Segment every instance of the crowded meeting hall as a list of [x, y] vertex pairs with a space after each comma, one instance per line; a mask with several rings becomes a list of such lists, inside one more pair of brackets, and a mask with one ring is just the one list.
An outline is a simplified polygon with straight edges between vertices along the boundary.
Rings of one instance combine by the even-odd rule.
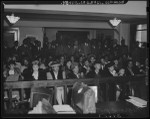
[[60, 3], [52, 3], [42, 4], [38, 3], [30, 4], [25, 4], [21, 3], [17, 4], [7, 2], [2, 4], [3, 9], [2, 13], [3, 17], [2, 32], [2, 68], [1, 73], [2, 85], [2, 109], [4, 117], [16, 115], [18, 118], [20, 114], [27, 116], [35, 114], [47, 114], [48, 117], [57, 116], [61, 116], [58, 114], [64, 114], [62, 117], [69, 114], [83, 117], [88, 115], [84, 114], [90, 114], [90, 117], [109, 118], [124, 118], [149, 117], [149, 51], [148, 47], [149, 43], [147, 39], [147, 1], [128, 1], [123, 4], [118, 3], [114, 4], [90, 4], [81, 3], [81, 5], [75, 5], [67, 1], [63, 1]]

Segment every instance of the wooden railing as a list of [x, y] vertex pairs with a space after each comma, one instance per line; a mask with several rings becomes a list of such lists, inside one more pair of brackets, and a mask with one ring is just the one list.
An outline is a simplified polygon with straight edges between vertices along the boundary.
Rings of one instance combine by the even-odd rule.
[[97, 78], [81, 79], [71, 79], [55, 80], [46, 80], [30, 81], [14, 81], [4, 82], [4, 89], [12, 89], [25, 88], [40, 87], [50, 87], [57, 86], [66, 85], [70, 86], [74, 84], [74, 83], [78, 81], [83, 82], [87, 84], [92, 84], [103, 83], [116, 82], [120, 82], [135, 81], [143, 81], [143, 80], [145, 77], [145, 75], [137, 75], [135, 76], [130, 76], [126, 77], [128, 76], [122, 77], [113, 77], [101, 78]]
[[[12, 97], [12, 90], [17, 89], [21, 89], [21, 100], [24, 100], [24, 88], [41, 87], [51, 87], [55, 89], [56, 89], [56, 87], [60, 86], [64, 86], [65, 92], [65, 104], [66, 102], [67, 96], [66, 98], [67, 91], [67, 87], [69, 86], [73, 86], [74, 83], [80, 81], [78, 82], [83, 82], [88, 85], [93, 85], [94, 87], [94, 85], [99, 87], [101, 85], [99, 84], [105, 83], [107, 84], [113, 82], [119, 83], [118, 82], [122, 83], [130, 81], [133, 82], [138, 81], [140, 84], [140, 82], [144, 82], [145, 81], [144, 78], [145, 80], [145, 75], [136, 75], [138, 76], [121, 77], [116, 77], [100, 78], [83, 79], [72, 79], [56, 80], [46, 80], [30, 81], [14, 81], [4, 82], [4, 90], [8, 90], [9, 94], [8, 96], [10, 97], [8, 97], [11, 101]], [[54, 95], [54, 104], [56, 104], [56, 98]], [[107, 90], [106, 93], [107, 95]]]

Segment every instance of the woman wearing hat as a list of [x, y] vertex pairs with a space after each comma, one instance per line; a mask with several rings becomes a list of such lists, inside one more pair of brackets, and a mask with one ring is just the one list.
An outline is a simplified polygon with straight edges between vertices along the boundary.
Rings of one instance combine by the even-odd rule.
[[[52, 69], [51, 71], [47, 72], [47, 79], [50, 80], [59, 80], [66, 79], [66, 76], [64, 71], [60, 70], [60, 64], [57, 62], [55, 61], [54, 60], [50, 66]], [[57, 87], [56, 90], [56, 99], [59, 105], [63, 105], [62, 104], [64, 101], [64, 87], [60, 86], [61, 87]]]
[[18, 81], [19, 79], [20, 77], [21, 79], [21, 72], [19, 68], [14, 65], [16, 65], [15, 61], [12, 60], [8, 62], [8, 67], [3, 73], [4, 77], [6, 80], [7, 81]]
[[64, 71], [60, 70], [60, 64], [58, 62], [54, 61], [53, 61], [50, 66], [52, 70], [48, 71], [47, 74], [47, 79], [49, 80], [50, 79], [55, 80], [60, 79], [58, 80], [65, 79], [66, 79], [66, 76]]

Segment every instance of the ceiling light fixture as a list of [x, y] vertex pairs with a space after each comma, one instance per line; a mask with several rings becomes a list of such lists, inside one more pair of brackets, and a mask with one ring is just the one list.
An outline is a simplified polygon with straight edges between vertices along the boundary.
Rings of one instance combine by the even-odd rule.
[[112, 19], [114, 20], [109, 20], [109, 21], [112, 25], [113, 26], [115, 27], [118, 26], [121, 21], [122, 20], [120, 20], [116, 18]]
[[8, 15], [6, 16], [9, 21], [11, 24], [14, 24], [21, 18], [19, 17], [14, 16], [14, 14], [11, 14], [11, 16]]

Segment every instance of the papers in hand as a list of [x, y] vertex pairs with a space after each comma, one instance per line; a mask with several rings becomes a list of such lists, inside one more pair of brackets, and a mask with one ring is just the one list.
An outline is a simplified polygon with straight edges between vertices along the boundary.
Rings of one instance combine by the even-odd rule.
[[142, 107], [140, 108], [144, 107], [147, 107], [147, 101], [144, 100], [137, 97], [129, 96], [130, 99], [125, 100], [133, 104], [138, 107]]
[[43, 101], [39, 101], [37, 105], [35, 105], [37, 106], [32, 109], [34, 110], [29, 111], [28, 114], [55, 114], [56, 113], [53, 108], [49, 102], [49, 101], [44, 98], [41, 100]]
[[75, 114], [76, 113], [70, 105], [53, 105], [54, 110], [59, 114]]
[[29, 111], [28, 114], [42, 114], [42, 102], [40, 100], [37, 105], [35, 105], [37, 106], [32, 109], [34, 110]]
[[97, 91], [97, 89], [98, 91], [97, 86], [88, 86], [94, 91], [95, 95], [95, 100], [96, 104], [98, 100], [97, 93], [98, 95]]

